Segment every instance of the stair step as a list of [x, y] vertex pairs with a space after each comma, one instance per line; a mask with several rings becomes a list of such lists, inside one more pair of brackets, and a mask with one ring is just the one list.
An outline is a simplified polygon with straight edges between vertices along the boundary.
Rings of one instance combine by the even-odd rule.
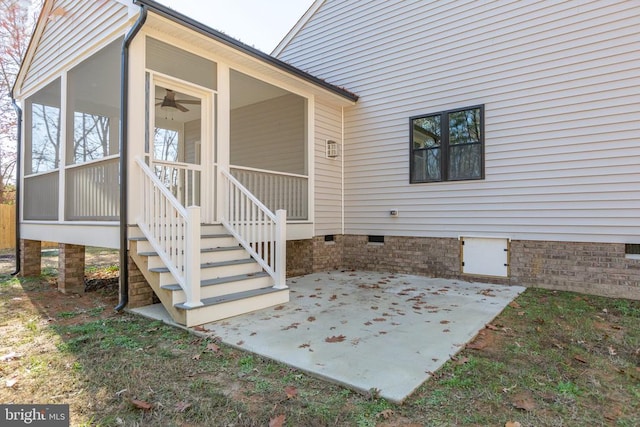
[[[240, 246], [232, 246], [228, 247], [206, 248], [201, 249], [200, 252], [203, 253], [221, 252], [228, 251], [234, 251], [242, 249]], [[138, 254], [142, 256], [146, 256], [149, 257], [154, 256], [158, 256], [158, 253], [154, 251], [151, 251], [147, 252], [139, 252]]]
[[[268, 276], [268, 273], [263, 271], [261, 272], [232, 276], [203, 280], [201, 282], [201, 287], [213, 286], [222, 284], [235, 282]], [[162, 288], [169, 291], [179, 291], [182, 289], [179, 284], [163, 285]]]
[[[200, 235], [201, 239], [214, 238], [225, 238], [234, 237], [230, 234], [226, 233], [216, 233], [212, 234], [210, 233], [208, 234], [202, 234]], [[142, 236], [130, 236], [129, 235], [128, 240], [133, 241], [145, 241], [149, 240], [146, 237]]]
[[[212, 268], [225, 266], [236, 265], [248, 264], [256, 262], [251, 258], [246, 258], [246, 259], [227, 261], [220, 262], [216, 262], [201, 264], [201, 269], [208, 268]], [[152, 268], [148, 270], [156, 273], [168, 273], [169, 269], [166, 267], [160, 267], [156, 268]]]
[[288, 289], [279, 289], [271, 287], [262, 288], [248, 291], [234, 293], [221, 296], [204, 299], [202, 300], [203, 306], [197, 307], [187, 307], [182, 303], [174, 305], [176, 308], [186, 310], [200, 309], [204, 307], [207, 307], [230, 302], [267, 294], [284, 291]]

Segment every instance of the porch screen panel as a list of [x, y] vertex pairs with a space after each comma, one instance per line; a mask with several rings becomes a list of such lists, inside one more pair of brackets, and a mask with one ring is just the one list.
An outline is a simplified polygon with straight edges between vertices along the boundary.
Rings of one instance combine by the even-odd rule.
[[54, 170], [60, 166], [60, 126], [61, 84], [60, 79], [57, 79], [27, 99], [25, 105], [25, 132], [25, 176]]
[[59, 180], [59, 175], [58, 171], [51, 172], [24, 178], [24, 220], [58, 220]]
[[122, 39], [118, 39], [96, 53], [72, 69], [68, 75], [67, 96], [68, 102], [66, 154], [65, 203], [65, 221], [113, 221], [119, 218], [119, 161], [117, 157], [119, 149], [120, 103], [120, 58]]
[[120, 73], [120, 47], [123, 42], [119, 39], [113, 42], [72, 69], [68, 75], [67, 96], [69, 113], [66, 118], [67, 128], [67, 137], [66, 164], [78, 164], [98, 160], [118, 153], [119, 145], [120, 91], [121, 82]]

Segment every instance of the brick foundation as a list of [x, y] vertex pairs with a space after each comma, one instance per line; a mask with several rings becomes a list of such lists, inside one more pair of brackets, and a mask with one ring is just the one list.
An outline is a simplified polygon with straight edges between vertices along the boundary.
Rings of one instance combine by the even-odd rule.
[[138, 267], [133, 259], [129, 255], [128, 260], [128, 308], [137, 308], [153, 304], [155, 301], [155, 295], [151, 287], [146, 280], [143, 274]]
[[325, 241], [324, 235], [312, 238], [313, 256], [313, 272], [318, 272], [342, 269], [343, 268], [344, 250], [344, 236], [340, 235], [334, 235], [334, 241]]
[[511, 283], [561, 290], [565, 290], [612, 297], [640, 299], [640, 260], [625, 258], [625, 244], [533, 241], [511, 241]]
[[313, 266], [313, 247], [312, 240], [295, 240], [293, 241], [287, 241], [286, 254], [287, 261], [286, 264], [287, 274], [286, 272], [287, 277], [298, 276], [311, 273]]
[[510, 277], [506, 278], [467, 275], [461, 273], [460, 242], [454, 238], [436, 238], [385, 236], [385, 243], [368, 243], [368, 236], [354, 235], [335, 235], [335, 242], [324, 242], [324, 236], [288, 243], [287, 261], [288, 275], [293, 275], [347, 268], [351, 269], [401, 273], [464, 280], [549, 288], [613, 297], [640, 299], [640, 260], [625, 258], [625, 244], [537, 241], [512, 241], [510, 247]]
[[84, 292], [85, 249], [85, 247], [81, 245], [66, 244], [60, 243], [59, 246], [58, 271], [58, 290], [65, 294], [72, 293], [80, 294]]
[[41, 241], [21, 239], [20, 242], [20, 260], [21, 266], [20, 275], [23, 277], [32, 277], [41, 275]]

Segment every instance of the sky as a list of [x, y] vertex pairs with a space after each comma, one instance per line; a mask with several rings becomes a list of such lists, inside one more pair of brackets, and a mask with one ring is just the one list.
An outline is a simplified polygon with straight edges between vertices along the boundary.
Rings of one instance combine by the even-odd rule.
[[159, 0], [157, 1], [204, 24], [265, 52], [270, 53], [312, 4], [314, 0]]

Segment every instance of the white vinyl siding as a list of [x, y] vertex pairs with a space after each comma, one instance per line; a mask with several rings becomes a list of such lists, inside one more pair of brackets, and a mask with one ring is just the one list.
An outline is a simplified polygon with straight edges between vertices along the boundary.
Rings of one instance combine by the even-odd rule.
[[234, 166], [241, 166], [304, 175], [306, 171], [305, 149], [306, 145], [305, 130], [305, 99], [296, 95], [290, 94], [231, 110], [231, 130], [230, 163]]
[[[326, 105], [316, 100], [315, 109], [315, 218], [315, 235], [342, 234], [342, 178], [341, 169], [342, 159], [341, 148], [342, 144], [341, 135], [342, 116], [340, 108]], [[327, 158], [325, 151], [327, 139], [338, 142], [338, 158]]]
[[47, 20], [46, 25], [23, 84], [25, 88], [36, 84], [54, 74], [59, 72], [71, 62], [76, 60], [87, 44], [98, 43], [105, 37], [114, 35], [114, 31], [126, 22], [127, 16], [127, 7], [118, 2], [110, 0], [103, 1], [87, 0], [59, 0], [54, 2], [51, 17]]
[[[345, 233], [445, 237], [486, 235], [538, 240], [625, 242], [637, 241], [640, 231], [640, 146], [637, 139], [640, 132], [640, 78], [638, 54], [640, 50], [640, 8], [637, 1], [464, 1], [446, 2], [438, 1], [374, 0], [366, 3], [344, 0], [327, 0], [282, 51], [279, 58], [360, 96], [357, 106], [345, 108]], [[409, 185], [409, 133], [406, 123], [410, 116], [480, 104], [485, 104], [485, 180]], [[398, 218], [389, 217], [390, 208], [399, 210]]]

